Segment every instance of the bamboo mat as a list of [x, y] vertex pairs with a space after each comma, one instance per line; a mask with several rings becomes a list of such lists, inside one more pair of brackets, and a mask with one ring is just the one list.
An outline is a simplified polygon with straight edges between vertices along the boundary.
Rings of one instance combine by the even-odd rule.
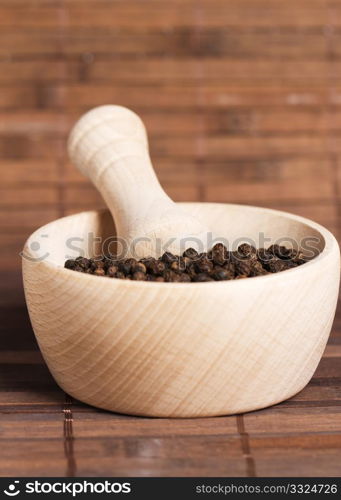
[[336, 323], [331, 341], [311, 382], [305, 389], [293, 398], [272, 408], [237, 416], [196, 419], [159, 419], [128, 417], [94, 409], [73, 400], [57, 387], [47, 369], [35, 344], [25, 309], [21, 306], [1, 309], [1, 336], [5, 341], [0, 352], [1, 381], [0, 386], [0, 415], [1, 443], [0, 466], [1, 475], [136, 476], [325, 476], [340, 475], [341, 441], [341, 377], [340, 314]]
[[67, 214], [103, 206], [103, 202], [92, 187], [67, 161], [64, 142], [71, 125], [78, 115], [92, 106], [113, 102], [131, 107], [143, 117], [149, 131], [151, 151], [162, 185], [175, 200], [236, 202], [282, 209], [312, 218], [331, 229], [340, 240], [341, 132], [341, 4], [336, 0], [177, 0], [0, 0], [0, 253], [0, 475], [235, 476], [329, 476], [341, 474], [341, 311], [339, 307], [328, 348], [310, 384], [299, 395], [273, 408], [238, 416], [190, 420], [147, 419], [115, 415], [85, 406], [64, 394], [54, 383], [37, 349], [25, 308], [21, 280], [19, 252], [27, 236], [40, 225]]

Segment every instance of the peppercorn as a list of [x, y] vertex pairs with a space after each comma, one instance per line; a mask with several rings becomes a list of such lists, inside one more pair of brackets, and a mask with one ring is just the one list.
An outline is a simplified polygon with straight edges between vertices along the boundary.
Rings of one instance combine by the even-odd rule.
[[298, 265], [300, 265], [306, 262], [306, 260], [303, 253], [299, 251], [293, 251], [291, 261], [292, 262]]
[[73, 259], [69, 259], [65, 261], [64, 267], [67, 269], [73, 270], [75, 266], [75, 261]]
[[186, 257], [193, 260], [194, 258], [195, 260], [198, 256], [198, 252], [195, 249], [191, 248], [189, 248], [183, 252], [183, 257]]
[[233, 279], [233, 276], [234, 278], [236, 272], [235, 263], [228, 261], [223, 267], [228, 273], [230, 277], [229, 279]]
[[193, 279], [194, 282], [207, 282], [214, 281], [208, 274], [204, 273], [200, 273], [196, 275], [195, 275]]
[[115, 277], [119, 269], [117, 265], [111, 265], [107, 270], [107, 275], [110, 277]]
[[274, 256], [284, 260], [291, 259], [296, 253], [296, 251], [292, 249], [286, 248], [285, 246], [281, 246], [277, 244], [272, 244], [267, 250], [268, 253], [274, 255]]
[[148, 281], [156, 281], [157, 276], [156, 278], [155, 276], [150, 274], [146, 274], [146, 276], [145, 280]]
[[171, 270], [166, 270], [163, 276], [166, 282], [180, 282], [181, 280], [181, 275]]
[[155, 279], [156, 282], [164, 282], [165, 280], [163, 276], [157, 276]]
[[304, 264], [307, 260], [301, 251], [287, 248], [283, 246], [273, 245], [267, 249], [262, 248], [257, 250], [252, 246], [246, 243], [239, 246], [237, 251], [229, 252], [222, 243], [217, 243], [210, 251], [199, 253], [192, 249], [186, 249], [182, 256], [177, 256], [167, 251], [160, 258], [156, 259], [151, 257], [142, 259], [138, 261], [133, 258], [119, 260], [111, 256], [103, 256], [99, 258], [87, 258], [80, 256], [75, 259], [68, 259], [63, 266], [67, 269], [98, 276], [137, 281], [164, 282], [198, 282], [221, 281], [261, 276], [271, 273], [281, 272]]
[[191, 282], [191, 278], [188, 274], [184, 272], [185, 273], [180, 273], [180, 282]]
[[226, 269], [222, 268], [224, 267], [216, 266], [210, 274], [210, 275], [214, 280], [219, 281], [231, 279], [229, 277], [229, 273]]
[[170, 266], [170, 269], [176, 272], [181, 272], [185, 271], [186, 267], [186, 262], [184, 258], [183, 257], [179, 257], [178, 260], [171, 262]]
[[147, 271], [147, 269], [144, 263], [142, 262], [135, 262], [137, 263], [132, 266], [132, 271], [135, 272], [140, 272], [145, 274]]
[[215, 264], [219, 265], [223, 265], [227, 260], [228, 255], [227, 248], [221, 243], [216, 243], [209, 254], [209, 258], [211, 258]]
[[264, 266], [272, 260], [276, 258], [272, 253], [265, 249], [259, 249], [257, 252], [258, 259]]
[[207, 255], [204, 255], [202, 254], [199, 259], [195, 262], [195, 267], [198, 273], [209, 273], [212, 271], [213, 267], [213, 263], [208, 259]]
[[192, 264], [186, 267], [186, 272], [190, 278], [192, 278], [197, 274], [196, 271], [194, 264]]
[[135, 266], [137, 262], [136, 259], [130, 258], [129, 259], [125, 259], [119, 262], [119, 270], [126, 275], [130, 273], [133, 267], [134, 266]]
[[149, 260], [144, 262], [145, 265], [149, 273], [153, 274], [154, 275], [162, 275], [166, 268], [165, 263], [160, 260], [153, 259], [149, 259]]
[[94, 271], [98, 270], [99, 269], [103, 269], [104, 271], [105, 266], [104, 261], [99, 259], [91, 259], [90, 264], [90, 268]]
[[79, 266], [84, 270], [88, 269], [90, 265], [90, 263], [89, 259], [80, 256], [75, 259], [75, 263]]
[[182, 257], [182, 260], [186, 269], [193, 265], [193, 260], [188, 257]]
[[264, 269], [261, 263], [257, 260], [252, 263], [252, 267], [251, 271], [250, 276], [259, 276], [263, 275], [268, 274], [268, 270]]
[[243, 259], [245, 260], [240, 260], [235, 263], [235, 265], [236, 271], [238, 275], [244, 275], [249, 276], [251, 272], [253, 263], [251, 259]]
[[268, 270], [273, 273], [281, 272], [289, 268], [286, 262], [279, 259], [273, 259], [275, 260], [271, 260], [267, 265]]
[[251, 245], [247, 243], [241, 244], [238, 248], [237, 252], [239, 256], [243, 258], [256, 259], [257, 257], [257, 252], [256, 248]]
[[105, 270], [103, 268], [99, 267], [96, 269], [95, 270], [93, 274], [97, 275], [98, 276], [105, 276]]
[[166, 264], [170, 264], [178, 259], [178, 257], [174, 255], [170, 252], [166, 252], [162, 255], [161, 260]]
[[144, 273], [140, 271], [137, 271], [133, 273], [132, 278], [134, 280], [140, 281], [145, 280], [146, 276], [145, 273]]

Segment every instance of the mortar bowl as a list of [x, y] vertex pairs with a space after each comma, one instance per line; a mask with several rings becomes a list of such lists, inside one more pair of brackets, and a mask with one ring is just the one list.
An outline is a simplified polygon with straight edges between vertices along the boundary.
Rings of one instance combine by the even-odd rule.
[[113, 279], [74, 272], [63, 267], [65, 259], [79, 255], [81, 250], [89, 257], [89, 239], [97, 243], [96, 237], [101, 237], [102, 241], [116, 233], [109, 211], [84, 212], [59, 219], [39, 229], [30, 236], [23, 251], [23, 272], [25, 293], [30, 317], [37, 340], [47, 365], [59, 386], [74, 398], [97, 407], [125, 414], [162, 417], [200, 417], [232, 414], [264, 408], [289, 398], [301, 390], [310, 380], [322, 356], [333, 322], [339, 289], [340, 257], [338, 242], [329, 231], [312, 221], [283, 212], [248, 206], [208, 203], [180, 203], [183, 208], [203, 221], [217, 234], [231, 241], [250, 239], [257, 242], [262, 231], [268, 239], [267, 246], [281, 238], [289, 238], [296, 241], [314, 239], [318, 248], [318, 256], [301, 266], [279, 273], [239, 280], [199, 283], [159, 283]]

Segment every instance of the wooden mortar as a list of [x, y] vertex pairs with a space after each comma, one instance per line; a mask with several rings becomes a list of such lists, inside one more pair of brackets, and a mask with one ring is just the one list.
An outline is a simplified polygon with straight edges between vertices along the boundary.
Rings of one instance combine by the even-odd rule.
[[[30, 316], [36, 337], [49, 369], [60, 387], [72, 396], [86, 403], [116, 412], [138, 415], [168, 417], [196, 417], [225, 415], [259, 409], [283, 401], [300, 391], [310, 380], [322, 356], [332, 325], [339, 291], [340, 257], [338, 242], [328, 230], [309, 220], [283, 212], [255, 207], [226, 204], [198, 203], [181, 203], [170, 209], [172, 214], [182, 214], [186, 220], [184, 231], [193, 231], [186, 221], [198, 221], [199, 235], [202, 228], [208, 228], [231, 243], [244, 239], [258, 242], [261, 233], [270, 238], [267, 246], [283, 238], [290, 238], [300, 244], [312, 237], [320, 255], [302, 266], [280, 273], [234, 281], [195, 283], [161, 283], [104, 278], [72, 271], [63, 267], [66, 258], [76, 257], [82, 250], [87, 257], [101, 252], [100, 241], [95, 248], [89, 248], [89, 237], [101, 237], [103, 241], [117, 233], [109, 211], [84, 212], [57, 220], [39, 229], [28, 238], [23, 251], [23, 270], [25, 293]], [[119, 221], [120, 233], [124, 232], [124, 221], [129, 221], [130, 202], [134, 206], [134, 195], [125, 206], [123, 214], [115, 204], [110, 205], [115, 221]], [[70, 242], [77, 243], [79, 250], [72, 252]], [[110, 176], [103, 185], [116, 181]], [[125, 154], [116, 161], [126, 163]], [[132, 220], [139, 220], [139, 214], [135, 213]], [[141, 144], [147, 145], [141, 134]]]

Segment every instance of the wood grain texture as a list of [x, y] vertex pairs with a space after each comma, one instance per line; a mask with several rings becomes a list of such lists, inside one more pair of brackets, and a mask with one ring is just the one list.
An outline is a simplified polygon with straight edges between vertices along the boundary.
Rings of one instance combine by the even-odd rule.
[[[235, 416], [195, 420], [196, 436], [192, 435], [194, 427], [186, 420], [166, 421], [155, 428], [155, 420], [113, 416], [68, 399], [38, 363], [37, 348], [24, 305], [19, 252], [28, 235], [41, 226], [63, 215], [104, 206], [94, 188], [67, 162], [64, 140], [76, 118], [92, 107], [110, 103], [125, 105], [140, 114], [148, 128], [155, 169], [163, 187], [175, 200], [237, 202], [285, 210], [318, 221], [340, 237], [340, 117], [341, 91], [339, 78], [341, 45], [340, 6], [336, 0], [199, 0], [144, 0], [2, 0], [0, 7], [0, 151], [2, 191], [10, 193], [0, 207], [0, 373], [0, 427], [11, 419], [12, 431], [22, 435], [1, 440], [0, 475], [182, 475], [340, 475], [339, 415], [334, 409], [340, 407], [341, 316], [338, 312], [327, 349], [316, 375], [302, 392], [278, 406], [286, 411], [264, 410], [257, 412], [257, 424], [246, 415], [237, 423]], [[41, 425], [47, 434], [37, 438], [35, 427]], [[72, 409], [71, 427], [76, 437], [73, 442], [67, 410]], [[105, 426], [115, 435], [98, 436]], [[42, 419], [48, 413], [55, 417]]]
[[209, 250], [208, 243], [209, 237], [214, 238], [211, 227], [175, 204], [162, 188], [155, 174], [149, 154], [148, 139], [144, 125], [139, 116], [127, 108], [113, 105], [107, 105], [94, 108], [81, 117], [73, 127], [68, 140], [68, 150], [70, 159], [85, 176], [89, 177], [101, 194], [115, 221], [116, 235], [128, 247], [124, 255], [136, 258], [159, 257], [167, 250], [178, 256], [187, 249], [188, 240], [197, 251]]
[[[183, 205], [181, 209], [199, 220], [220, 238], [225, 238], [233, 250], [243, 228], [243, 240], [251, 241], [258, 247], [261, 232], [269, 244], [287, 237], [303, 247], [305, 239], [313, 237], [320, 254], [304, 266], [280, 274], [239, 281], [202, 284], [162, 284], [98, 278], [64, 269], [63, 264], [70, 247], [70, 238], [75, 238], [82, 253], [89, 257], [98, 254], [89, 244], [89, 235], [95, 236], [103, 247], [106, 235], [115, 236], [115, 229], [107, 212], [86, 212], [52, 222], [31, 235], [24, 248], [23, 271], [26, 300], [36, 337], [50, 370], [61, 387], [74, 397], [98, 407], [126, 414], [169, 417], [191, 417], [225, 415], [258, 409], [291, 397], [304, 387], [314, 372], [325, 347], [334, 317], [339, 287], [339, 248], [336, 240], [327, 230], [307, 220], [281, 212], [245, 206], [206, 203]], [[41, 233], [46, 235], [46, 241], [36, 250], [35, 245]]]

